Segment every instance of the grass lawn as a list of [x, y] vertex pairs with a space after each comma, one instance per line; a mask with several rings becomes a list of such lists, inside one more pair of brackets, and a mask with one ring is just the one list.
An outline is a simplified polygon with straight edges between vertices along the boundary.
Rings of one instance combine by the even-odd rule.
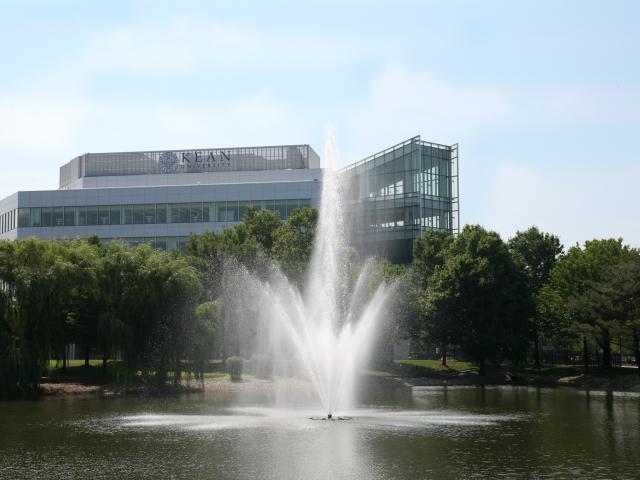
[[[469, 362], [459, 361], [447, 361], [447, 367], [442, 366], [440, 360], [424, 359], [399, 359], [394, 361], [394, 365], [384, 370], [368, 370], [362, 373], [376, 377], [399, 376], [407, 378], [430, 377], [449, 373], [462, 372], [477, 374], [479, 368]], [[532, 364], [494, 366], [489, 364], [487, 368], [487, 374], [504, 374], [508, 372], [524, 377], [539, 376], [556, 378], [577, 376], [584, 373], [582, 366], [576, 365], [542, 365], [537, 367]], [[589, 376], [618, 377], [628, 375], [638, 375], [637, 368], [616, 367], [611, 369], [606, 369], [592, 365], [589, 369]]]
[[378, 370], [365, 370], [362, 372], [366, 375], [368, 375], [376, 377], [391, 377], [394, 375], [390, 372]]
[[[543, 365], [537, 366], [530, 364], [520, 366], [516, 366], [510, 369], [515, 372], [522, 372], [531, 375], [544, 375], [562, 377], [582, 375], [584, 372], [583, 366], [575, 365]], [[638, 375], [637, 368], [615, 367], [608, 369], [597, 366], [590, 366], [588, 371], [589, 375], [610, 377], [614, 376], [629, 375]]]
[[417, 367], [434, 371], [454, 371], [477, 370], [477, 367], [473, 366], [471, 363], [467, 362], [451, 360], [447, 362], [447, 367], [443, 367], [440, 360], [424, 359], [406, 359], [404, 360], [395, 360], [395, 363], [399, 365], [404, 365]]
[[[84, 366], [84, 359], [77, 359], [75, 360], [67, 360], [67, 367], [80, 367]], [[50, 360], [49, 363], [48, 368], [53, 369], [58, 368], [62, 369], [62, 361]], [[93, 367], [102, 366], [102, 359], [90, 359], [90, 365]]]
[[[84, 367], [84, 360], [67, 360], [67, 371], [63, 373], [62, 366], [62, 361], [50, 360], [48, 364], [48, 377], [53, 380], [58, 381], [84, 383], [102, 383], [106, 381], [122, 379], [126, 377], [123, 362], [115, 360], [109, 360], [107, 363], [107, 377], [102, 376], [102, 360], [98, 359], [90, 359], [90, 368]], [[230, 380], [229, 374], [223, 370], [223, 362], [219, 359], [209, 360], [204, 377], [206, 381], [226, 381]], [[252, 381], [256, 378], [249, 373], [243, 372], [242, 377], [244, 381]], [[168, 378], [172, 378], [174, 372], [168, 372]], [[137, 372], [138, 377], [143, 373]]]
[[385, 370], [364, 370], [363, 374], [376, 377], [391, 377], [395, 376], [406, 377], [426, 377], [445, 373], [449, 373], [465, 371], [477, 372], [477, 368], [468, 362], [456, 361], [447, 361], [447, 367], [442, 366], [440, 360], [422, 359], [398, 359]]
[[[230, 376], [228, 373], [221, 371], [214, 372], [209, 372], [204, 374], [205, 381], [226, 381], [230, 380]], [[247, 381], [252, 381], [257, 378], [253, 375], [243, 372], [242, 375], [242, 380]]]

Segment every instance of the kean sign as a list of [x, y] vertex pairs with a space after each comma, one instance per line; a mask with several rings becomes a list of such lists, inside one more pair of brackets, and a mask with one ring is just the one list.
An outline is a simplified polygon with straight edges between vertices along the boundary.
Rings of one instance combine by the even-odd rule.
[[196, 151], [185, 151], [181, 152], [169, 151], [161, 153], [158, 162], [159, 168], [161, 173], [170, 173], [190, 171], [210, 171], [231, 167], [231, 159], [229, 153], [224, 150], [198, 150]]

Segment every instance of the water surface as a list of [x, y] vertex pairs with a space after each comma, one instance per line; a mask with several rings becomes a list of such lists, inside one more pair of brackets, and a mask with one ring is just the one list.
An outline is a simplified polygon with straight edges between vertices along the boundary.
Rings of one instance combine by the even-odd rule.
[[312, 421], [308, 417], [321, 413], [313, 409], [278, 408], [263, 394], [245, 395], [241, 398], [215, 393], [167, 398], [57, 399], [0, 403], [0, 478], [14, 479], [27, 478], [179, 478], [202, 479], [263, 478], [293, 479], [362, 478], [638, 478], [640, 474], [640, 395], [632, 393], [588, 392], [570, 389], [545, 389], [504, 387], [488, 388], [375, 388], [367, 393], [350, 421]]

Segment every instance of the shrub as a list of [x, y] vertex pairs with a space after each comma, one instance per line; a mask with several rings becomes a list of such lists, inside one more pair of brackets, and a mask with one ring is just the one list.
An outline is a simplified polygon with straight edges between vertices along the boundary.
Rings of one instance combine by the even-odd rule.
[[244, 360], [242, 357], [237, 356], [233, 356], [226, 359], [226, 367], [232, 381], [242, 381], [242, 375]]
[[269, 355], [263, 354], [254, 354], [249, 361], [249, 368], [252, 374], [256, 377], [262, 379], [268, 379], [272, 377], [273, 367], [272, 359]]

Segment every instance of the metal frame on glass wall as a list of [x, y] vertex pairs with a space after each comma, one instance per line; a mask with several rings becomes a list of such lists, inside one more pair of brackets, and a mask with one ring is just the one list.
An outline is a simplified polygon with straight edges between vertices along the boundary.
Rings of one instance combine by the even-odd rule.
[[[349, 203], [365, 207], [366, 229], [378, 231], [390, 228], [414, 230], [415, 226], [446, 230], [453, 234], [457, 234], [459, 230], [458, 203], [458, 145], [449, 146], [423, 141], [417, 136], [368, 157], [344, 168], [341, 172], [347, 176], [348, 186], [345, 193]], [[397, 218], [393, 222], [388, 219], [394, 209]], [[371, 221], [372, 215], [380, 219]]]
[[394, 249], [410, 253], [411, 247], [405, 243], [424, 235], [424, 230], [441, 230], [455, 235], [459, 233], [458, 180], [458, 145], [445, 145], [423, 141], [417, 135], [346, 167], [341, 171], [347, 205], [347, 210], [357, 243], [361, 243], [369, 248], [377, 243], [404, 242], [402, 246], [384, 246], [383, 250]]

